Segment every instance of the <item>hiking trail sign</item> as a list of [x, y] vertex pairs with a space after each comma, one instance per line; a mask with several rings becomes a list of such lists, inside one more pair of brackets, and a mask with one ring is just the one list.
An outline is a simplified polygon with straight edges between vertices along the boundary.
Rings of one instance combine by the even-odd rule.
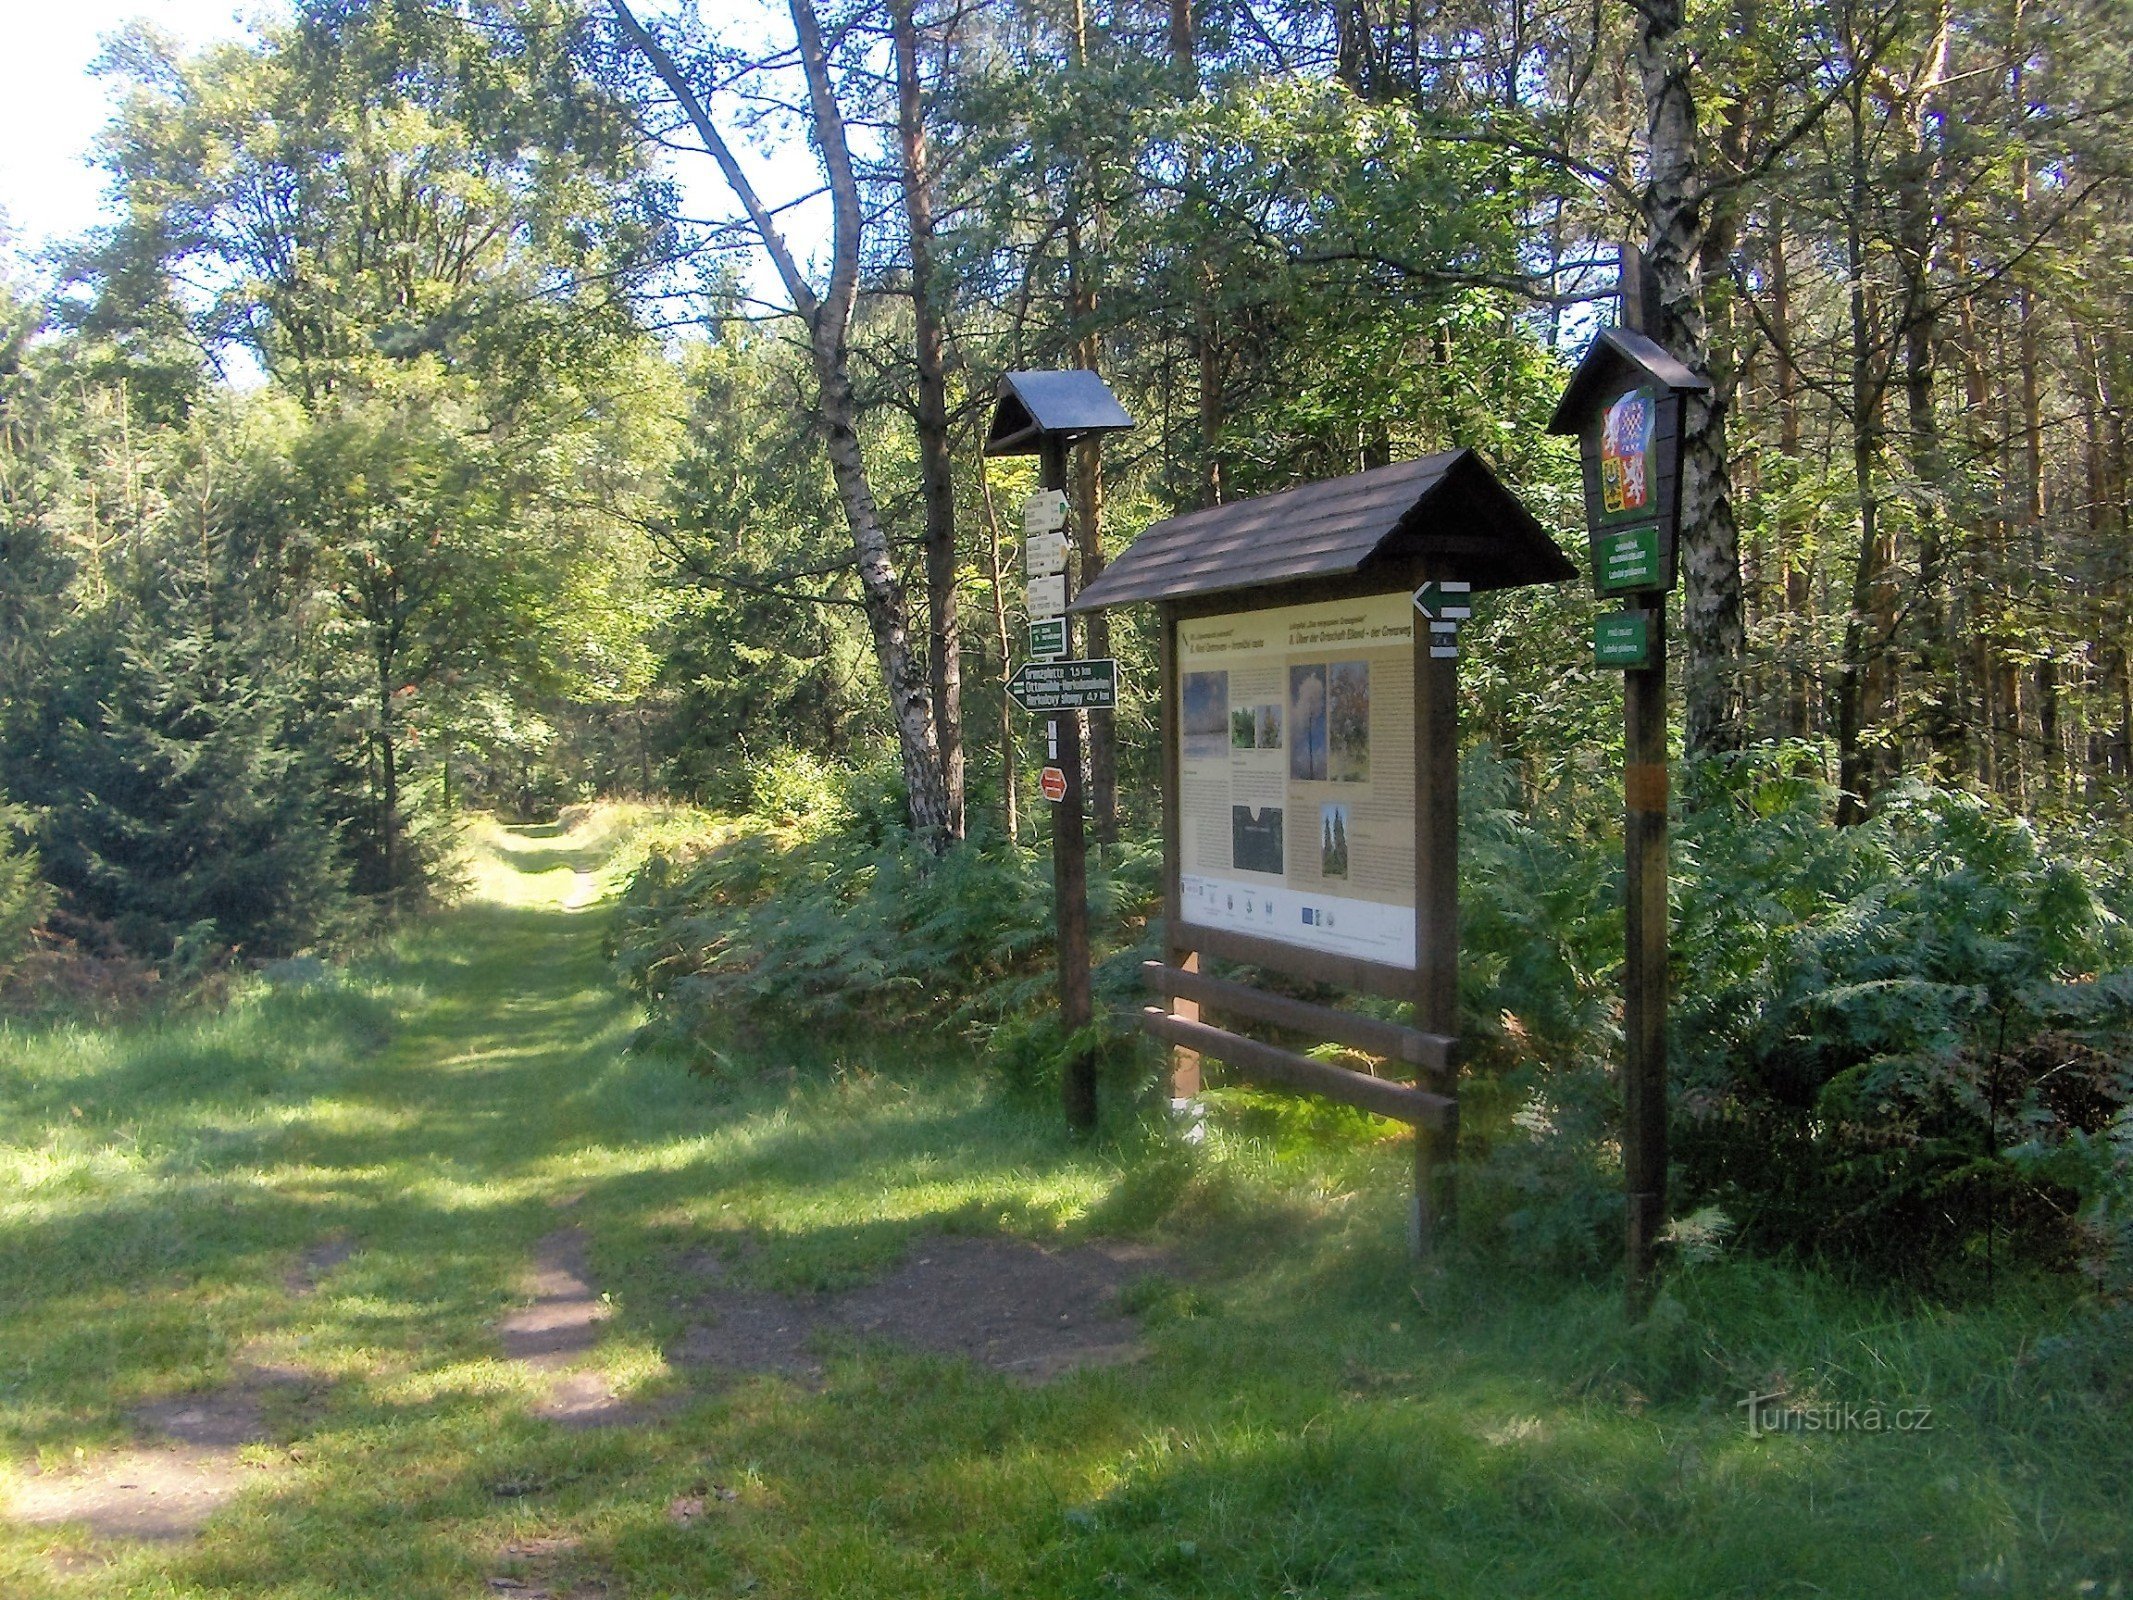
[[[1171, 1105], [1189, 1118], [1206, 1057], [1236, 1073], [1365, 1109], [1415, 1128], [1414, 1246], [1426, 1250], [1453, 1206], [1458, 1117], [1458, 630], [1479, 591], [1571, 580], [1577, 570], [1474, 452], [1457, 450], [1168, 518], [1151, 525], [1070, 605], [1070, 614], [1147, 601], [1160, 607], [1165, 960], [1144, 964], [1143, 977], [1162, 1002], [1143, 1008], [1143, 1027], [1171, 1048]], [[1402, 1023], [1275, 993], [1212, 970], [1221, 961], [1410, 1004]], [[1381, 1057], [1381, 1072], [1356, 1071], [1238, 1031], [1255, 1023]]]
[[1578, 437], [1594, 587], [1601, 596], [1622, 596], [1625, 610], [1597, 618], [1592, 632], [1595, 663], [1624, 670], [1625, 927], [1623, 1096], [1627, 1301], [1638, 1316], [1649, 1303], [1656, 1238], [1665, 1218], [1668, 1155], [1667, 1040], [1669, 941], [1668, 814], [1669, 788], [1666, 694], [1667, 594], [1677, 582], [1681, 444], [1688, 397], [1711, 386], [1646, 334], [1648, 284], [1635, 246], [1623, 247], [1621, 326], [1602, 329], [1575, 370], [1549, 425], [1550, 433]]
[[1602, 597], [1670, 591], [1677, 583], [1681, 436], [1686, 397], [1709, 386], [1656, 342], [1628, 326], [1602, 329], [1566, 386], [1549, 431], [1578, 437], [1594, 589]]
[[[985, 457], [1037, 456], [1041, 486], [1021, 507], [1030, 656], [1006, 687], [1025, 711], [1049, 712], [1041, 792], [1051, 804], [1054, 905], [1060, 1020], [1067, 1035], [1082, 1035], [1093, 1018], [1086, 856], [1081, 712], [1116, 706], [1115, 661], [1074, 661], [1075, 631], [1067, 611], [1072, 592], [1068, 451], [1075, 446], [1094, 452], [1105, 434], [1132, 429], [1135, 424], [1095, 370], [1013, 371], [1002, 376], [984, 447]], [[1096, 1062], [1092, 1052], [1084, 1048], [1065, 1062], [1061, 1073], [1063, 1111], [1076, 1132], [1093, 1131], [1097, 1118]], [[1092, 504], [1089, 524], [1079, 529], [1085, 558], [1098, 549]]]
[[1115, 709], [1117, 702], [1117, 664], [1114, 657], [1026, 663], [1017, 669], [1006, 685], [1010, 697], [1026, 712], [1043, 713], [1067, 710]]

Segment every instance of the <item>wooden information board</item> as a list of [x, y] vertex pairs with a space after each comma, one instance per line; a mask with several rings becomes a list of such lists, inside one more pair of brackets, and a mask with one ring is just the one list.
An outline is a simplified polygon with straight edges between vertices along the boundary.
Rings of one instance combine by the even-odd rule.
[[[1456, 450], [1166, 519], [1149, 527], [1074, 604], [1074, 610], [1152, 601], [1161, 611], [1166, 960], [1146, 964], [1143, 977], [1165, 1002], [1143, 1008], [1143, 1025], [1172, 1048], [1172, 1104], [1190, 1113], [1206, 1057], [1238, 1073], [1412, 1123], [1416, 1130], [1415, 1246], [1425, 1249], [1453, 1203], [1452, 1160], [1458, 1145], [1458, 634], [1478, 592], [1571, 579], [1575, 568], [1473, 452]], [[1257, 975], [1217, 976], [1217, 962], [1409, 1003], [1404, 1024], [1276, 991]], [[1381, 1057], [1378, 1071], [1335, 1064], [1237, 1030], [1250, 1022]]]

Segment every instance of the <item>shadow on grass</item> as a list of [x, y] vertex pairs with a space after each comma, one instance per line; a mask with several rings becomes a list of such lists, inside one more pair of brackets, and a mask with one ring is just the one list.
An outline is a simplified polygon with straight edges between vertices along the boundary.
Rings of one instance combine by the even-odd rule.
[[[2035, 1414], [1988, 1428], [1944, 1390], [2011, 1357], [2032, 1330], [2017, 1316], [1914, 1321], [1890, 1303], [1740, 1264], [1680, 1280], [1680, 1318], [1639, 1342], [1621, 1337], [1612, 1284], [1542, 1282], [1510, 1261], [1451, 1258], [1418, 1280], [1400, 1252], [1401, 1160], [1254, 1167], [1242, 1150], [1070, 1145], [1050, 1112], [991, 1101], [965, 1071], [915, 1071], [908, 1040], [883, 1048], [897, 1070], [868, 1073], [848, 1042], [817, 1041], [764, 1080], [716, 1085], [623, 1048], [636, 1018], [606, 980], [595, 924], [555, 908], [477, 903], [447, 914], [337, 989], [266, 994], [231, 1013], [103, 1039], [10, 1035], [32, 1058], [1, 1078], [0, 1424], [15, 1451], [95, 1448], [137, 1403], [219, 1383], [253, 1350], [318, 1371], [323, 1405], [301, 1448], [189, 1550], [138, 1555], [109, 1571], [100, 1594], [440, 1597], [479, 1592], [503, 1545], [531, 1534], [572, 1538], [619, 1593], [1090, 1596], [1757, 1594], [1812, 1585], [1840, 1594], [1949, 1593], [1984, 1574], [2010, 1593], [2042, 1577], [2111, 1580], [2127, 1560], [2114, 1484], [2133, 1467], [2111, 1418]], [[1159, 1228], [1191, 1233], [1214, 1270], [1149, 1329], [1150, 1360], [1030, 1389], [976, 1369], [849, 1341], [830, 1352], [819, 1392], [767, 1374], [699, 1394], [657, 1360], [689, 1312], [676, 1258], [710, 1249], [762, 1287], [835, 1287], [888, 1268], [916, 1239], [944, 1232], [1064, 1237]], [[587, 1230], [594, 1282], [613, 1302], [597, 1358], [680, 1402], [653, 1426], [578, 1434], [534, 1420], [495, 1333], [540, 1237], [566, 1224]], [[1731, 1386], [1776, 1372], [1798, 1386], [1897, 1383], [1951, 1407], [1930, 1441], [1744, 1439]], [[559, 829], [520, 830], [505, 858], [524, 873], [599, 864]], [[300, 1253], [330, 1235], [355, 1248], [304, 1293], [284, 1281]], [[0, 1588], [28, 1562], [26, 1537], [0, 1531]]]

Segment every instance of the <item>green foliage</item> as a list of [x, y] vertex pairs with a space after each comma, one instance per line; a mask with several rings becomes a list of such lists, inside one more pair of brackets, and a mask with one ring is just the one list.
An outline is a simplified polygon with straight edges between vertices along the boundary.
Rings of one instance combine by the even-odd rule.
[[[24, 1474], [99, 1473], [137, 1445], [141, 1410], [260, 1399], [275, 1440], [246, 1451], [246, 1487], [192, 1546], [95, 1541], [78, 1531], [0, 1520], [0, 1590], [28, 1599], [82, 1588], [52, 1558], [100, 1559], [92, 1592], [112, 1600], [322, 1592], [364, 1600], [575, 1586], [646, 1595], [1089, 1596], [1579, 1596], [2104, 1594], [2127, 1569], [2125, 1379], [2049, 1294], [1952, 1307], [1739, 1252], [1676, 1272], [1652, 1318], [1625, 1327], [1618, 1288], [1538, 1270], [1508, 1251], [1456, 1248], [1418, 1274], [1402, 1248], [1406, 1146], [1299, 1107], [1216, 1106], [1206, 1142], [1066, 1139], [1055, 1107], [1015, 1108], [880, 1032], [842, 1045], [839, 1074], [793, 1075], [799, 1054], [770, 1043], [712, 1084], [662, 1056], [620, 1053], [635, 1007], [601, 982], [598, 917], [563, 910], [573, 868], [601, 869], [607, 846], [589, 825], [492, 835], [482, 899], [406, 929], [350, 969], [298, 967], [219, 1011], [106, 1029], [0, 1023], [0, 1434]], [[1136, 1240], [1120, 1295], [1138, 1360], [1042, 1376], [840, 1335], [808, 1347], [821, 1377], [708, 1371], [673, 1357], [713, 1313], [767, 1290], [885, 1292], [946, 1233], [1028, 1260]], [[568, 1226], [603, 1319], [573, 1381], [605, 1383], [645, 1421], [587, 1432], [548, 1418], [559, 1374], [509, 1356], [496, 1332]], [[1739, 1402], [1777, 1389], [1804, 1403], [1931, 1407], [1922, 1433], [1746, 1438]], [[262, 1369], [313, 1374], [305, 1387], [261, 1385]], [[533, 1543], [528, 1523], [584, 1541]]]
[[[263, 29], [257, 45], [228, 44], [183, 57], [149, 31], [121, 36], [106, 65], [129, 89], [108, 143], [122, 208], [75, 268], [92, 296], [82, 314], [90, 326], [180, 321], [208, 348], [242, 345], [308, 406], [371, 384], [398, 365], [434, 363], [483, 392], [498, 422], [545, 410], [608, 361], [636, 330], [629, 303], [666, 231], [622, 108], [590, 86], [572, 59], [581, 26], [568, 9], [534, 0], [483, 0], [451, 13], [366, 0], [306, 0], [289, 24]], [[206, 295], [179, 293], [179, 282], [211, 284]]]
[[1938, 1275], [1988, 1264], [2003, 1230], [2038, 1260], [2081, 1246], [2065, 1226], [2069, 1192], [2052, 1181], [2050, 1152], [2103, 1135], [2133, 1097], [2133, 951], [2124, 922], [2123, 881], [2106, 864], [2062, 852], [2025, 823], [1970, 795], [1911, 786], [1888, 795], [1870, 822], [1845, 831], [1829, 825], [1826, 794], [1766, 755], [1700, 770], [1681, 836], [1686, 872], [1677, 931], [1677, 1142], [1692, 1193], [1714, 1196], [1757, 1243], [1834, 1252], [1896, 1271]]
[[[981, 836], [938, 858], [907, 836], [899, 790], [883, 769], [833, 769], [796, 756], [770, 766], [757, 783], [765, 815], [724, 823], [690, 849], [653, 854], [628, 885], [616, 935], [619, 971], [659, 1011], [662, 1031], [714, 1044], [728, 1035], [867, 1026], [993, 1033], [995, 1054], [1011, 1077], [1028, 1083], [1048, 1079], [1068, 1052], [1090, 1042], [1062, 1039], [1036, 1015], [1052, 993], [1052, 897], [1048, 872], [1033, 853]], [[1144, 925], [1154, 892], [1155, 854], [1143, 844], [1107, 851], [1091, 873], [1092, 916], [1098, 928]], [[1107, 961], [1100, 985], [1108, 997], [1128, 982], [1137, 951], [1118, 951]]]
[[[2102, 1281], [2121, 1281], [2124, 1215], [2122, 1119], [2133, 1089], [2124, 876], [2106, 862], [2067, 854], [1973, 796], [1917, 788], [1893, 795], [1869, 825], [1841, 831], [1795, 750], [1778, 749], [1684, 771], [1690, 799], [1678, 831], [1674, 1037], [1678, 1212], [1714, 1207], [1739, 1240], [1961, 1284], [2001, 1254], [2032, 1264], [2081, 1261]], [[1153, 1053], [1132, 1044], [1141, 945], [1153, 950], [1153, 844], [1121, 846], [1094, 878], [1095, 925], [1140, 938], [1098, 962], [1099, 1026], [1066, 1038], [1052, 1008], [1050, 890], [1040, 859], [987, 838], [936, 862], [903, 837], [895, 793], [883, 781], [792, 757], [761, 772], [754, 796], [768, 816], [726, 824], [698, 848], [655, 855], [631, 883], [618, 936], [622, 972], [654, 1006], [659, 1031], [724, 1049], [734, 1036], [858, 1024], [982, 1033], [988, 1066], [1009, 1093], [1049, 1100], [1064, 1059], [1093, 1048], [1125, 1095], [1147, 1088]], [[1479, 750], [1463, 763], [1464, 1118], [1468, 1231], [1551, 1271], [1605, 1271], [1618, 1256], [1620, 845], [1592, 790], [1524, 796], [1512, 765]]]
[[201, 408], [181, 427], [158, 427], [137, 413], [127, 388], [88, 388], [77, 381], [78, 349], [64, 344], [31, 360], [5, 384], [10, 426], [0, 444], [0, 468], [20, 490], [9, 554], [27, 556], [37, 581], [19, 594], [21, 627], [0, 657], [0, 754], [14, 798], [36, 810], [45, 875], [64, 897], [64, 925], [98, 945], [113, 938], [152, 958], [164, 957], [181, 931], [212, 922], [222, 941], [262, 955], [285, 952], [312, 940], [342, 899], [331, 816], [319, 803], [313, 762], [302, 748], [300, 682], [253, 565], [264, 526], [256, 499], [257, 443], [242, 407]]
[[150, 954], [165, 953], [181, 933], [205, 925], [223, 942], [257, 955], [284, 955], [311, 941], [338, 905], [333, 838], [312, 803], [306, 759], [286, 738], [287, 689], [235, 643], [193, 626], [176, 609], [131, 624], [115, 643], [108, 688], [94, 719], [69, 724], [54, 754], [59, 787], [48, 799], [54, 876], [79, 912], [109, 923], [127, 945]]
[[652, 743], [673, 789], [725, 809], [754, 810], [756, 775], [796, 749], [828, 761], [849, 761], [866, 734], [885, 723], [863, 689], [872, 671], [872, 648], [849, 569], [849, 544], [825, 469], [795, 458], [794, 437], [805, 428], [802, 399], [811, 380], [804, 358], [779, 341], [736, 321], [685, 356], [681, 377], [687, 388], [686, 427], [653, 527], [660, 580], [675, 600], [661, 637], [661, 718]]
[[[159, 959], [179, 934], [209, 920], [249, 953], [290, 950], [320, 935], [350, 890], [387, 906], [414, 904], [438, 887], [453, 807], [470, 798], [532, 806], [574, 796], [586, 779], [550, 755], [576, 708], [637, 698], [650, 682], [646, 560], [631, 524], [675, 439], [672, 365], [647, 346], [632, 309], [665, 229], [628, 122], [575, 65], [579, 18], [536, 0], [473, 6], [453, 15], [338, 1], [300, 6], [289, 23], [191, 57], [142, 32], [118, 40], [107, 65], [130, 89], [109, 136], [117, 220], [77, 250], [47, 319], [0, 293], [0, 757], [16, 797], [38, 809], [48, 872], [73, 915]], [[209, 383], [202, 358], [233, 355], [269, 379], [250, 391]]]
[[26, 950], [30, 934], [43, 922], [51, 907], [51, 892], [40, 876], [38, 855], [22, 841], [23, 815], [0, 800], [0, 974], [4, 972]]

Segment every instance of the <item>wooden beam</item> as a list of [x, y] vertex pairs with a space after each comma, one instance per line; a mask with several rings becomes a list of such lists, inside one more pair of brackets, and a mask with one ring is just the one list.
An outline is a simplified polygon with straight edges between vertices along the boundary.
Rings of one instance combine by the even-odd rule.
[[1292, 945], [1230, 929], [1194, 924], [1180, 920], [1172, 924], [1169, 939], [1173, 948], [1193, 951], [1222, 960], [1269, 967], [1307, 980], [1401, 1001], [1414, 999], [1416, 974], [1408, 969], [1341, 954]]
[[1238, 983], [1150, 961], [1142, 963], [1143, 981], [1159, 992], [1254, 1020], [1321, 1037], [1436, 1074], [1450, 1071], [1456, 1047], [1456, 1039], [1271, 993]]
[[[1168, 931], [1166, 954], [1172, 966], [1197, 971], [1201, 957], [1180, 943], [1175, 935], [1182, 925], [1181, 865], [1182, 855], [1181, 759], [1182, 743], [1177, 654], [1177, 607], [1166, 603], [1159, 608], [1159, 643], [1161, 690], [1160, 713], [1163, 840], [1163, 885], [1165, 926]], [[1169, 1094], [1175, 1108], [1198, 1095], [1203, 1084], [1200, 1057], [1187, 1049], [1172, 1050]], [[1187, 1000], [1173, 1009], [1187, 1020], [1199, 1021], [1199, 1007]]]
[[[1072, 1036], [1086, 1028], [1093, 1016], [1090, 925], [1087, 899], [1082, 720], [1078, 711], [1054, 712], [1048, 719], [1048, 732], [1056, 731], [1056, 747], [1048, 737], [1048, 758], [1066, 775], [1065, 797], [1049, 806], [1053, 852], [1056, 945], [1062, 1031]], [[1063, 1109], [1070, 1128], [1079, 1134], [1093, 1131], [1098, 1119], [1096, 1062], [1092, 1051], [1081, 1050], [1064, 1062], [1062, 1074]], [[1044, 489], [1068, 490], [1067, 443], [1061, 434], [1041, 435], [1041, 482]], [[1075, 656], [1075, 628], [1070, 617], [1065, 624], [1066, 655]]]
[[[1413, 979], [1413, 1022], [1416, 1028], [1441, 1035], [1456, 1035], [1459, 1025], [1459, 725], [1457, 631], [1452, 634], [1452, 653], [1438, 657], [1427, 618], [1416, 612], [1413, 663], [1415, 794], [1414, 843], [1417, 964]], [[1455, 1097], [1444, 1119], [1418, 1130], [1415, 1155], [1417, 1192], [1412, 1241], [1418, 1255], [1427, 1253], [1456, 1215], [1459, 1114]], [[1447, 566], [1441, 559], [1422, 568], [1421, 580], [1461, 578], [1466, 569]]]
[[1143, 1027], [1160, 1039], [1224, 1061], [1248, 1076], [1264, 1078], [1414, 1126], [1441, 1126], [1456, 1104], [1446, 1097], [1323, 1062], [1200, 1023], [1177, 1018], [1157, 1006], [1142, 1008]]
[[[1667, 657], [1667, 592], [1629, 596], [1628, 605], [1642, 610], [1647, 620], [1650, 666], [1625, 672], [1625, 811], [1624, 1120], [1622, 1146], [1627, 1206], [1627, 1303], [1633, 1319], [1648, 1310], [1654, 1290], [1656, 1237], [1665, 1220], [1669, 1152], [1667, 1035], [1669, 940]], [[1651, 290], [1640, 257], [1625, 248], [1623, 283], [1624, 325], [1642, 332]], [[1668, 402], [1677, 413], [1685, 402], [1678, 394]]]

